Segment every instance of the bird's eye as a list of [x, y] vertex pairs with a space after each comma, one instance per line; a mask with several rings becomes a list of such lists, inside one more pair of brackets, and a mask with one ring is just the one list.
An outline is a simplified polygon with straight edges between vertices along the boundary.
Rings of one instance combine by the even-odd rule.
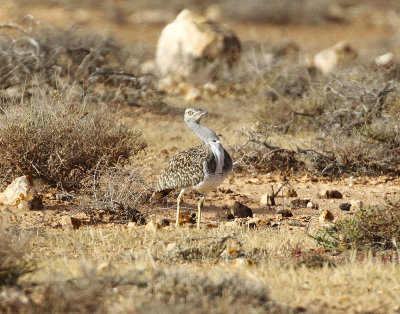
[[189, 110], [188, 115], [192, 115], [193, 113], [194, 112], [190, 111]]

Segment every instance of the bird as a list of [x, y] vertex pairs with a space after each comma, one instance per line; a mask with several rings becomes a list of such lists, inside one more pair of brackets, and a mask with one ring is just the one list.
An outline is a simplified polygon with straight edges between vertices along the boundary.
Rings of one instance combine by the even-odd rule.
[[201, 211], [206, 195], [209, 191], [219, 186], [232, 171], [233, 167], [232, 158], [222, 145], [220, 139], [214, 131], [200, 124], [201, 118], [209, 112], [198, 108], [186, 108], [184, 115], [184, 121], [190, 129], [204, 144], [192, 147], [179, 153], [171, 158], [167, 166], [161, 173], [152, 198], [156, 200], [165, 196], [174, 189], [181, 189], [177, 199], [176, 226], [179, 226], [180, 206], [183, 193], [194, 190], [201, 194], [197, 207], [198, 211], [197, 216], [197, 228], [200, 229]]

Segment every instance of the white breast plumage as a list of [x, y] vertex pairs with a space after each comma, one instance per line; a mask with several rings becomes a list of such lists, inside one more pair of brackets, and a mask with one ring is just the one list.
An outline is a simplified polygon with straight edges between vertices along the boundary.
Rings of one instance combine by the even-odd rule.
[[225, 155], [224, 150], [220, 142], [218, 143], [213, 143], [213, 145], [210, 145], [213, 154], [216, 162], [216, 168], [214, 173], [210, 173], [206, 174], [202, 182], [201, 182], [192, 188], [196, 190], [201, 193], [208, 191], [217, 187], [223, 182], [226, 176], [222, 176], [222, 171], [224, 164], [224, 159]]

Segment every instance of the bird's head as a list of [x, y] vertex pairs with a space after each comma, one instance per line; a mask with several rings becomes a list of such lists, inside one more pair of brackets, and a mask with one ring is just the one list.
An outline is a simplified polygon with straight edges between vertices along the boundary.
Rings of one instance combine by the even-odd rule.
[[207, 111], [197, 108], [187, 108], [185, 111], [184, 117], [184, 121], [187, 123], [190, 122], [199, 123], [202, 116], [208, 113]]

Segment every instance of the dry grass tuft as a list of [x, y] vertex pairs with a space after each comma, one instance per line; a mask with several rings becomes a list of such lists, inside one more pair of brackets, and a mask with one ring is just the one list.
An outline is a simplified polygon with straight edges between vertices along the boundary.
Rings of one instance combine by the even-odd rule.
[[148, 183], [143, 177], [138, 168], [130, 168], [118, 166], [112, 166], [105, 164], [98, 167], [93, 171], [93, 175], [86, 178], [87, 180], [83, 185], [83, 189], [87, 194], [91, 195], [91, 200], [89, 204], [84, 205], [87, 209], [88, 207], [97, 211], [103, 209], [110, 213], [114, 214], [118, 222], [125, 223], [132, 221], [140, 225], [146, 223], [146, 215], [145, 211], [141, 206], [149, 200], [152, 190], [148, 187]]
[[79, 186], [83, 178], [100, 163], [106, 163], [112, 165], [126, 161], [144, 147], [139, 132], [118, 124], [117, 118], [105, 105], [95, 107], [88, 104], [84, 99], [82, 104], [53, 101], [47, 96], [42, 97], [38, 96], [31, 100], [30, 105], [12, 106], [6, 109], [0, 119], [0, 148], [2, 152], [0, 159], [0, 176], [5, 180], [21, 175], [30, 175], [35, 178], [40, 178], [46, 183], [60, 186], [66, 189]]
[[155, 77], [150, 73], [141, 73], [140, 64], [151, 54], [145, 46], [139, 44], [129, 49], [115, 42], [112, 38], [90, 34], [76, 28], [64, 30], [38, 28], [25, 33], [5, 33], [0, 34], [0, 84], [1, 90], [0, 97], [3, 101], [2, 107], [17, 103], [34, 95], [39, 86], [42, 90], [56, 90], [68, 94], [72, 88], [77, 93], [93, 102], [104, 102], [117, 105], [124, 104], [155, 111], [164, 109], [163, 94], [157, 90]]
[[20, 277], [26, 274], [33, 272], [36, 268], [35, 263], [27, 259], [26, 255], [27, 253], [27, 245], [29, 237], [16, 227], [4, 225], [0, 220], [0, 236], [2, 240], [0, 243], [0, 288], [3, 286], [11, 286], [16, 285]]

